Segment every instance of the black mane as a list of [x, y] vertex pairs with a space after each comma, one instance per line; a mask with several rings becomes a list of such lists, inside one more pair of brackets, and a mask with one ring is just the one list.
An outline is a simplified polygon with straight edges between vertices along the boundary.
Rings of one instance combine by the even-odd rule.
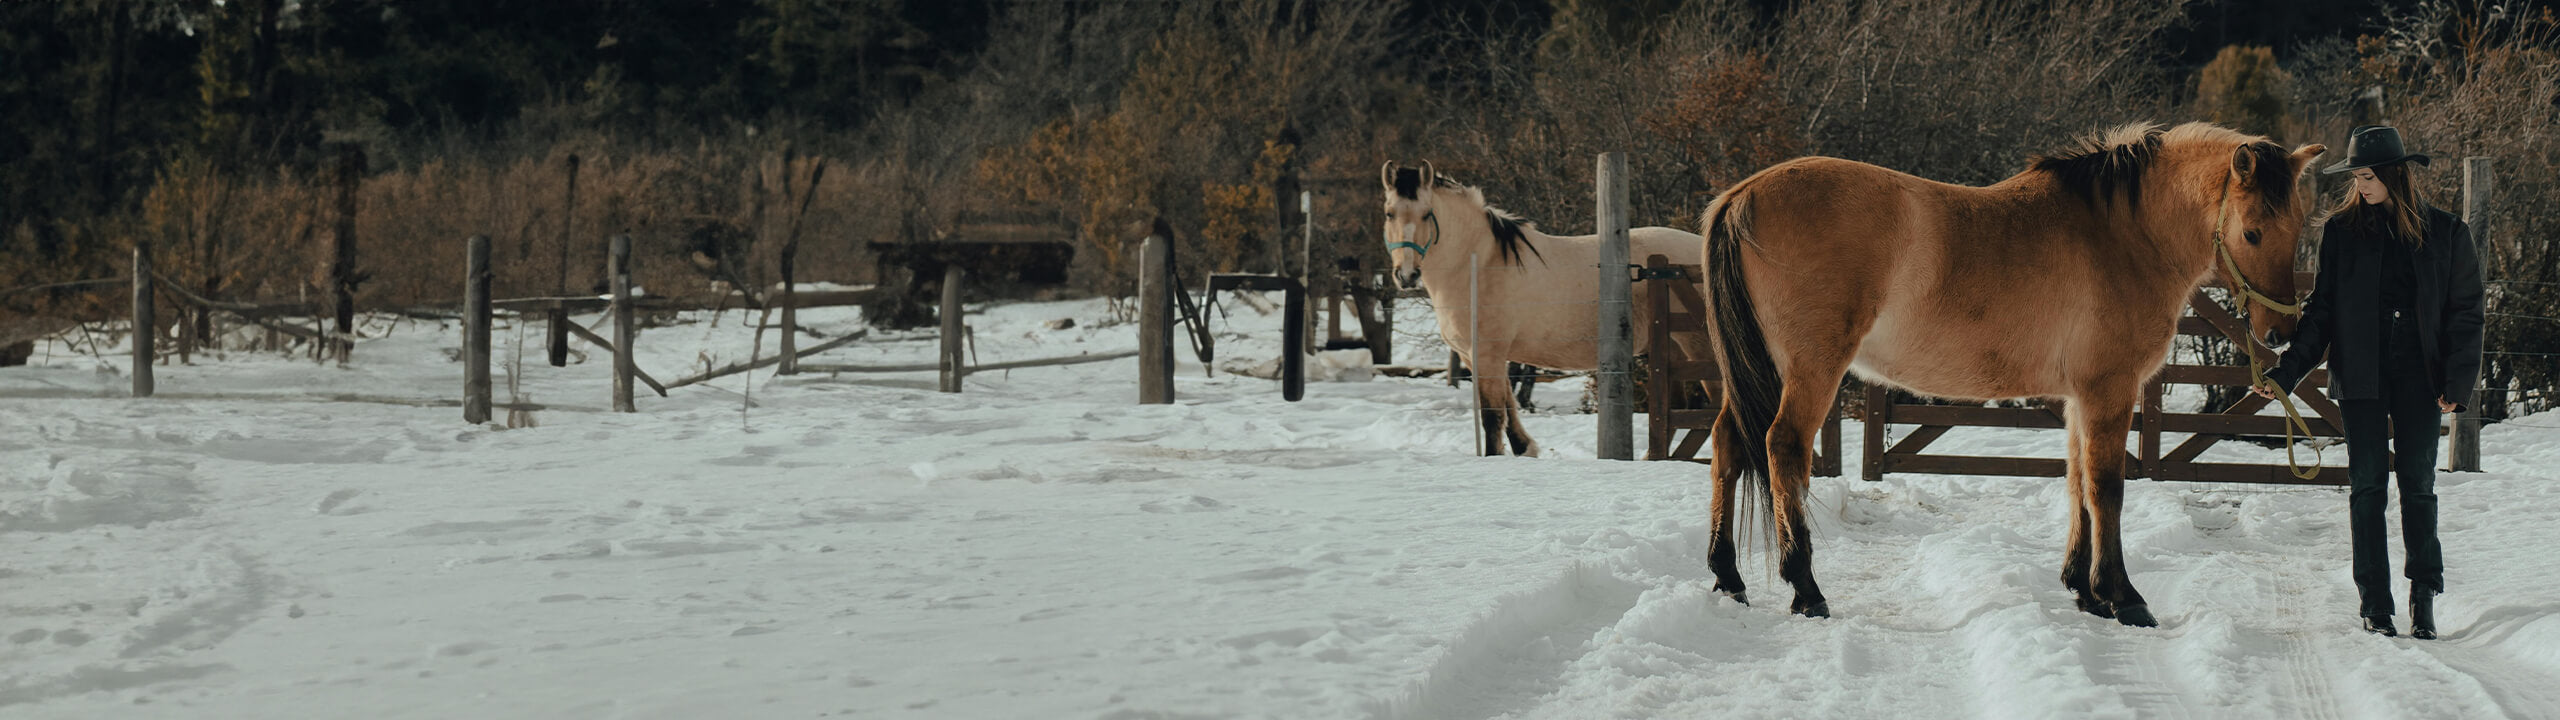
[[1485, 213], [1488, 225], [1496, 242], [1498, 257], [1508, 258], [1516, 264], [1524, 263], [1520, 252], [1524, 248], [1543, 261], [1543, 255], [1527, 239], [1525, 233], [1526, 223], [1505, 216], [1488, 207]]
[[2142, 175], [2159, 154], [2164, 130], [2156, 126], [2146, 126], [2138, 140], [2124, 141], [2114, 137], [2121, 132], [2083, 138], [2064, 150], [2031, 158], [2028, 171], [2047, 173], [2066, 189], [2094, 206], [2110, 201], [2119, 190], [2123, 191], [2127, 210], [2140, 208]]

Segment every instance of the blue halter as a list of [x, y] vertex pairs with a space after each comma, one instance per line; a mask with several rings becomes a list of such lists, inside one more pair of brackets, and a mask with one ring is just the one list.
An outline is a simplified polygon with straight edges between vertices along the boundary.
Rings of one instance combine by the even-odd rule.
[[1418, 258], [1427, 258], [1427, 251], [1439, 242], [1443, 234], [1437, 218], [1436, 209], [1426, 212], [1426, 217], [1431, 223], [1433, 231], [1429, 244], [1415, 244], [1408, 239], [1404, 241], [1385, 243], [1390, 253], [1399, 248], [1412, 248], [1416, 253]]

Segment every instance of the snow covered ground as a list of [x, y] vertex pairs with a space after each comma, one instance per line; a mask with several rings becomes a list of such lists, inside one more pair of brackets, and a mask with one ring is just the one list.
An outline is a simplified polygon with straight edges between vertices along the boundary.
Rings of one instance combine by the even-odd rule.
[[[1472, 458], [1463, 395], [1434, 380], [1311, 383], [1304, 403], [1282, 403], [1274, 382], [1184, 368], [1176, 406], [1135, 406], [1135, 360], [975, 376], [959, 396], [932, 392], [932, 374], [778, 378], [739, 376], [640, 400], [640, 414], [608, 414], [604, 358], [524, 369], [538, 427], [512, 430], [461, 423], [455, 328], [412, 323], [363, 346], [349, 369], [246, 353], [157, 371], [163, 398], [126, 400], [124, 366], [39, 347], [36, 366], [0, 372], [0, 718], [796, 718], [2169, 717], [2560, 718], [2560, 415], [2546, 414], [2484, 433], [2487, 473], [2441, 476], [2450, 593], [2440, 600], [2444, 640], [2385, 639], [2356, 631], [2341, 490], [2133, 482], [2126, 503], [2128, 559], [2163, 626], [2137, 630], [2078, 613], [2058, 581], [2064, 492], [2053, 480], [1927, 476], [1818, 480], [1817, 569], [1836, 617], [1796, 619], [1758, 553], [1747, 554], [1756, 607], [1711, 594], [1702, 559], [1706, 472], [1699, 464], [1592, 461], [1593, 416], [1539, 413], [1528, 420], [1549, 458]], [[1135, 331], [1086, 301], [992, 306], [971, 318], [985, 362], [1133, 348]], [[640, 365], [664, 379], [743, 356], [748, 337], [735, 316], [644, 332]], [[1939, 442], [1954, 453], [2061, 455], [2058, 432], [1964, 430]], [[823, 356], [828, 363], [928, 362], [934, 342], [885, 334]], [[1221, 351], [1258, 359], [1277, 353], [1276, 320], [1238, 311]], [[2211, 460], [2281, 461], [2281, 453], [2225, 442]], [[860, 326], [849, 311], [803, 314], [829, 336]], [[1412, 336], [1398, 359], [1439, 358], [1428, 337]], [[1571, 407], [1572, 387], [1542, 389], [1545, 405]]]

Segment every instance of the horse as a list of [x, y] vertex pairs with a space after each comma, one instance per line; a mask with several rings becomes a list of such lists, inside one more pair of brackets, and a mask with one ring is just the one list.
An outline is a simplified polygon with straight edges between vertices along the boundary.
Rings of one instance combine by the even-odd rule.
[[[1521, 425], [1517, 402], [1500, 376], [1511, 362], [1558, 370], [1588, 370], [1597, 367], [1598, 235], [1553, 236], [1487, 203], [1481, 190], [1436, 173], [1427, 161], [1419, 168], [1405, 168], [1390, 160], [1381, 170], [1385, 214], [1383, 234], [1399, 288], [1421, 287], [1431, 296], [1442, 338], [1476, 371], [1475, 391], [1482, 402], [1483, 456], [1501, 455], [1506, 438], [1514, 454], [1537, 457], [1542, 451]], [[1676, 263], [1698, 264], [1702, 256], [1701, 236], [1672, 228], [1644, 227], [1629, 230], [1630, 259], [1662, 254]], [[1480, 318], [1468, 303], [1471, 255], [1483, 264], [1474, 292]], [[1638, 302], [1630, 309], [1635, 328], [1649, 323], [1650, 308]], [[1635, 351], [1645, 351], [1646, 334], [1634, 333]], [[1630, 297], [1644, 297], [1644, 281], [1640, 279]], [[1481, 382], [1489, 368], [1497, 377], [1495, 384]]]
[[2065, 402], [2071, 518], [2061, 577], [2082, 611], [2135, 627], [2157, 623], [2126, 571], [2119, 534], [2126, 438], [2141, 389], [2162, 367], [2188, 296], [2214, 274], [2278, 312], [2248, 312], [2252, 336], [2277, 345], [2293, 332], [2294, 319], [2274, 298], [2295, 299], [2294, 261], [2309, 194], [2296, 188], [2303, 169], [2326, 148], [2312, 143], [2289, 152], [2268, 139], [2201, 122], [2168, 128], [2136, 122], [2080, 140], [2060, 152], [2031, 157], [2024, 171], [1986, 188], [1952, 185], [1841, 158], [1799, 158], [1760, 171], [1715, 197], [1703, 215], [1714, 352], [1724, 372], [1724, 403], [1714, 424], [1709, 562], [1718, 592], [1748, 603], [1734, 560], [1732, 518], [1737, 481], [1754, 487], [1741, 502], [1762, 504], [1758, 528], [1774, 541], [1781, 576], [1796, 593], [1789, 610], [1808, 617], [1828, 616], [1828, 603], [1815, 580], [1804, 510], [1812, 442], [1848, 370], [1873, 383], [1948, 399], [2057, 398]]

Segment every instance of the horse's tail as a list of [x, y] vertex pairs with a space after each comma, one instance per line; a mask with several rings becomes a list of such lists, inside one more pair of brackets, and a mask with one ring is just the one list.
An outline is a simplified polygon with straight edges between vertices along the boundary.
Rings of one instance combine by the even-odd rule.
[[[1778, 412], [1783, 383], [1768, 348], [1742, 268], [1741, 254], [1745, 246], [1758, 246], [1752, 235], [1752, 210], [1747, 186], [1731, 189], [1711, 203], [1702, 222], [1706, 248], [1708, 295], [1720, 368], [1724, 411], [1732, 415], [1740, 429], [1735, 440], [1743, 451], [1737, 459], [1742, 487], [1733, 495], [1742, 515], [1756, 516], [1764, 537], [1775, 536], [1767, 437]], [[1728, 460], [1720, 455], [1714, 458], [1719, 464]]]

